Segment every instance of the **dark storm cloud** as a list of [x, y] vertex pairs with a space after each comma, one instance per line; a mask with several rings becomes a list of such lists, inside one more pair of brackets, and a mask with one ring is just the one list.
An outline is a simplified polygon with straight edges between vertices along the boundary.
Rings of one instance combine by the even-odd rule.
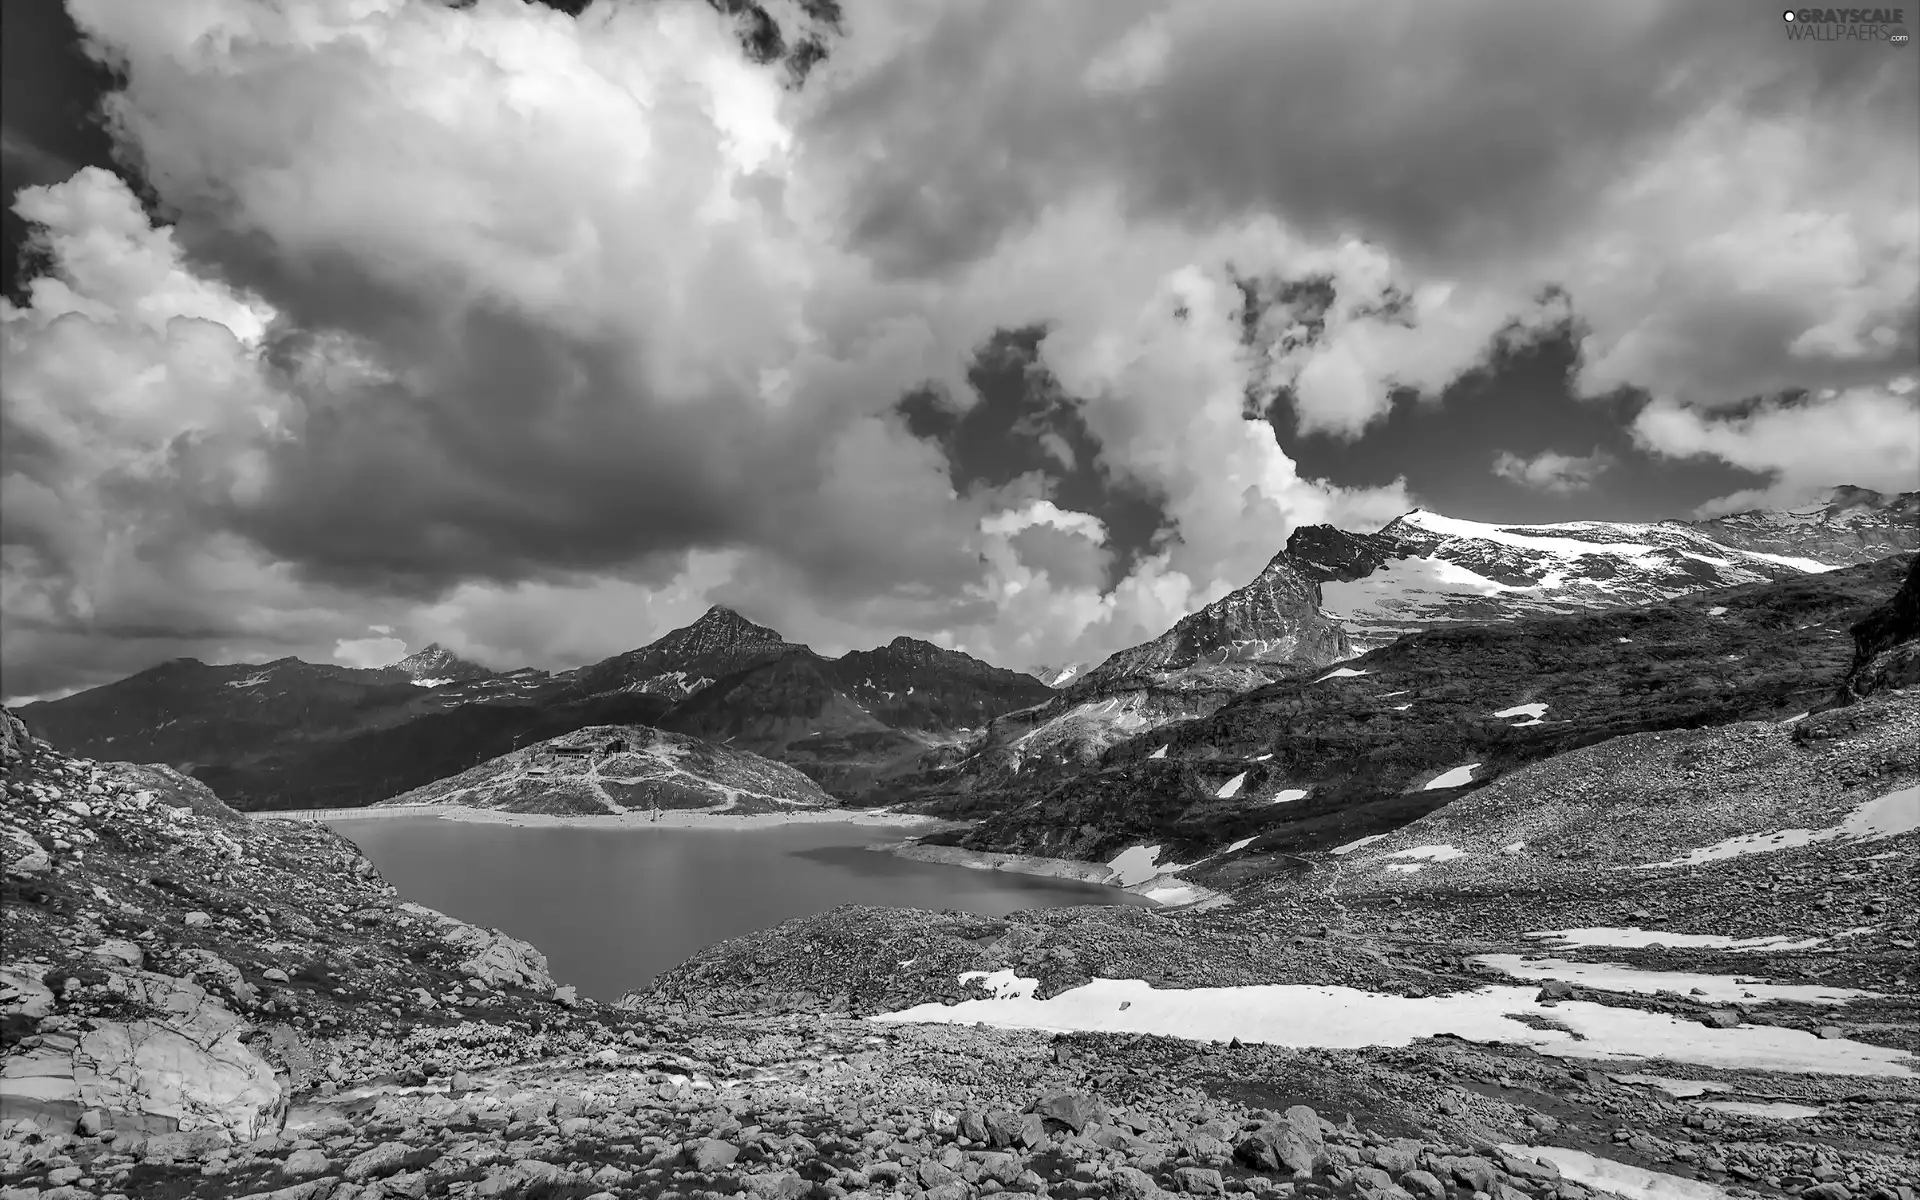
[[[978, 488], [1000, 488], [1031, 474], [1048, 480], [1047, 497], [1064, 509], [1092, 514], [1107, 527], [1108, 551], [1103, 588], [1126, 575], [1167, 525], [1160, 500], [1137, 485], [1116, 478], [1100, 464], [1100, 445], [1039, 357], [1039, 345], [1047, 331], [1043, 326], [1001, 331], [977, 352], [966, 378], [977, 400], [964, 410], [926, 389], [904, 396], [899, 407], [914, 435], [936, 443], [946, 457], [954, 487], [963, 493]], [[1068, 452], [1063, 456], [1049, 442], [1053, 438]]]
[[[1319, 234], [1363, 233], [1415, 261], [1453, 263], [1519, 254], [1562, 235], [1598, 192], [1687, 118], [1725, 101], [1767, 116], [1845, 109], [1850, 120], [1898, 125], [1913, 97], [1913, 73], [1901, 59], [1785, 42], [1777, 14], [1745, 3], [1383, 3], [1357, 11], [1334, 5], [1226, 3], [1102, 5], [1102, 21], [1070, 20], [1067, 5], [1008, 0], [946, 9], [884, 66], [833, 96], [806, 131], [817, 143], [884, 147], [852, 191], [858, 237], [901, 270], [932, 273], [979, 254], [1087, 174], [1120, 179], [1134, 209], [1178, 214], [1197, 223], [1250, 211], [1272, 212]], [[1143, 63], [1129, 80], [1089, 90], [1087, 68], [1105, 55], [1124, 62], [1129, 34]], [[939, 132], [920, 126], [938, 112]]]

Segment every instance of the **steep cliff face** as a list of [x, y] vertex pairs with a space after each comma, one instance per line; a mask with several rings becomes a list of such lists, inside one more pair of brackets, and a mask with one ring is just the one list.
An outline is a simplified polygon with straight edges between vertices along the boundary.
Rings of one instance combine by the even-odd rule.
[[937, 782], [938, 790], [969, 794], [1016, 785], [1025, 787], [1054, 772], [1075, 770], [1096, 760], [1109, 746], [1166, 723], [1203, 716], [1235, 696], [1260, 685], [1322, 668], [1355, 652], [1342, 626], [1320, 610], [1320, 587], [1287, 553], [1281, 553], [1250, 583], [1179, 621], [1160, 637], [1113, 654], [1099, 665], [1059, 685], [1042, 704], [997, 718], [969, 748], [969, 755]]
[[1848, 704], [1878, 692], [1920, 685], [1920, 555], [1914, 556], [1902, 584], [1889, 600], [1853, 626], [1851, 632], [1855, 645], [1855, 655], [1836, 697], [1836, 703]]
[[1252, 582], [1179, 621], [1159, 638], [1118, 652], [1065, 688], [1071, 693], [1106, 692], [1192, 667], [1257, 662], [1310, 669], [1347, 657], [1352, 650], [1344, 630], [1320, 611], [1320, 586], [1283, 552], [1275, 557]]

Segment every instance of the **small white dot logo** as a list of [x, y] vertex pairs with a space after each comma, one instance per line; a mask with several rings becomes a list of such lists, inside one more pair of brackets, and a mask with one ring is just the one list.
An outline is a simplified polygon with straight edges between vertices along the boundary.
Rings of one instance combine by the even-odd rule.
[[1788, 22], [1792, 22], [1796, 20], [1796, 13], [1790, 10], [1788, 10], [1783, 13], [1783, 19]]

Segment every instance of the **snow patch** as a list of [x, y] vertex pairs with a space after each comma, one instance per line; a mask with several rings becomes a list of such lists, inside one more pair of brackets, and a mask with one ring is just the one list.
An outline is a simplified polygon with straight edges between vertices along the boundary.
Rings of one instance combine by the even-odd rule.
[[1709, 609], [1707, 615], [1712, 616], [1719, 616], [1725, 614], [1728, 610], [1727, 606], [1719, 605]]
[[1697, 1106], [1720, 1112], [1746, 1116], [1782, 1120], [1800, 1120], [1819, 1116], [1826, 1110], [1822, 1108], [1783, 1102], [1761, 1102], [1737, 1100], [1702, 1101]]
[[1730, 1085], [1717, 1082], [1686, 1080], [1648, 1074], [1623, 1074], [1612, 1076], [1616, 1082], [1641, 1085], [1655, 1088], [1677, 1098], [1688, 1098], [1715, 1092], [1727, 1092], [1732, 1090]]
[[1195, 903], [1207, 894], [1202, 890], [1190, 884], [1175, 881], [1149, 887], [1139, 893], [1157, 904], [1170, 907]]
[[1511, 855], [1517, 855], [1523, 852], [1526, 848], [1526, 843], [1522, 842], [1515, 842], [1506, 845], [1501, 848], [1503, 853]]
[[1338, 678], [1346, 678], [1363, 676], [1371, 674], [1369, 670], [1348, 668], [1338, 668], [1312, 682], [1316, 683]]
[[1369, 835], [1334, 848], [1329, 852], [1336, 856], [1342, 856], [1386, 838], [1389, 834], [1383, 834]]
[[1547, 703], [1528, 703], [1507, 708], [1491, 714], [1494, 718], [1506, 718], [1518, 716], [1525, 716], [1537, 720], [1542, 717], [1549, 707]]
[[1642, 869], [1690, 866], [1843, 838], [1854, 840], [1875, 840], [1920, 830], [1920, 784], [1896, 791], [1857, 806], [1840, 825], [1821, 830], [1791, 829], [1765, 834], [1740, 835], [1687, 853], [1681, 857], [1642, 865]]
[[1814, 1004], [1842, 1005], [1852, 999], [1876, 997], [1876, 993], [1817, 984], [1768, 984], [1739, 977], [1688, 972], [1647, 970], [1622, 964], [1573, 962], [1559, 959], [1527, 959], [1518, 954], [1487, 954], [1474, 957], [1473, 962], [1494, 968], [1514, 978], [1537, 980], [1555, 979], [1608, 991], [1648, 995], [1669, 992], [1708, 1002], [1763, 1002], [1785, 1001]]
[[1220, 786], [1216, 793], [1216, 798], [1226, 799], [1237, 795], [1245, 781], [1247, 773], [1243, 771]]
[[1703, 1181], [1683, 1178], [1599, 1157], [1586, 1152], [1558, 1147], [1502, 1144], [1498, 1149], [1513, 1156], [1551, 1164], [1558, 1169], [1563, 1179], [1629, 1200], [1727, 1200], [1729, 1194], [1716, 1185]]
[[1426, 845], [1389, 853], [1384, 857], [1393, 858], [1407, 858], [1424, 860], [1434, 862], [1442, 862], [1464, 857], [1467, 853], [1451, 845], [1442, 844], [1438, 845]]
[[1308, 789], [1284, 789], [1278, 792], [1269, 800], [1269, 804], [1282, 804], [1305, 798], [1309, 793]]
[[1151, 759], [1165, 759], [1169, 746], [1163, 745], [1151, 753], [1148, 757]]
[[1538, 1014], [1533, 987], [1492, 986], [1438, 997], [1405, 997], [1326, 985], [1278, 984], [1159, 990], [1143, 980], [1097, 979], [1046, 1000], [1023, 998], [967, 1000], [953, 1005], [930, 1003], [870, 1018], [883, 1023], [973, 1024], [1059, 1032], [1081, 1031], [1163, 1035], [1194, 1040], [1229, 1040], [1303, 1048], [1354, 1048], [1409, 1045], [1415, 1039], [1450, 1034], [1475, 1042], [1526, 1045], [1550, 1056], [1576, 1059], [1657, 1058], [1715, 1067], [1835, 1075], [1914, 1077], [1909, 1055], [1899, 1050], [1841, 1039], [1823, 1040], [1805, 1031], [1774, 1026], [1714, 1029], [1663, 1014], [1576, 1001], [1563, 1001], [1552, 1011], [1558, 1027], [1536, 1028], [1513, 1017]]
[[1159, 859], [1162, 847], [1157, 844], [1131, 847], [1118, 855], [1107, 864], [1114, 873], [1107, 882], [1110, 886], [1130, 887], [1152, 880], [1159, 876], [1179, 872], [1192, 864], [1160, 864]]
[[961, 973], [957, 978], [962, 985], [977, 981], [997, 999], [1031, 999], [1038, 986], [1038, 979], [1020, 977], [1011, 969], [1002, 969], [991, 972], [973, 971]]
[[1460, 786], [1473, 781], [1474, 772], [1483, 764], [1475, 762], [1448, 770], [1424, 785], [1422, 790], [1436, 790]]
[[1686, 934], [1630, 927], [1624, 928], [1591, 927], [1574, 929], [1528, 932], [1528, 937], [1555, 941], [1565, 947], [1638, 948], [1656, 946], [1744, 951], [1785, 951], [1806, 949], [1825, 943], [1829, 938], [1818, 936], [1795, 940], [1783, 935], [1741, 938], [1712, 934]]
[[425, 688], [433, 688], [456, 682], [452, 677], [444, 677], [440, 678], [416, 678], [410, 681], [415, 686]]
[[1255, 841], [1257, 837], [1247, 837], [1231, 843], [1226, 847], [1225, 853], [1232, 853], [1244, 849]]

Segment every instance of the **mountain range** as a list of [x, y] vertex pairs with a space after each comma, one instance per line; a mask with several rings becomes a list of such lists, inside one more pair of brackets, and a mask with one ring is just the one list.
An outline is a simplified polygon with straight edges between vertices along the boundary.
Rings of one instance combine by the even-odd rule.
[[109, 685], [19, 710], [60, 744], [94, 757], [164, 762], [199, 778], [240, 809], [360, 807], [445, 778], [538, 742], [598, 725], [647, 725], [795, 763], [847, 800], [864, 799], [885, 777], [911, 771], [922, 754], [941, 752], [1000, 714], [1036, 703], [1051, 693], [1038, 679], [904, 636], [876, 649], [829, 659], [719, 605], [691, 624], [637, 649], [563, 673], [528, 670], [495, 673], [433, 645], [387, 668], [361, 669], [283, 659], [260, 665], [213, 666], [190, 659], [173, 660]]
[[1018, 673], [909, 637], [831, 659], [721, 606], [637, 649], [565, 672], [493, 671], [433, 644], [386, 668], [361, 669], [284, 659], [264, 664], [215, 666], [184, 658], [64, 699], [24, 706], [20, 714], [56, 743], [94, 757], [165, 762], [198, 777], [239, 808], [352, 807], [383, 800], [549, 739], [598, 725], [646, 725], [792, 765], [843, 802], [890, 803], [922, 799], [974, 808], [1002, 804], [1163, 725], [1202, 718], [1256, 689], [1306, 681], [1337, 664], [1425, 631], [1654, 605], [1688, 593], [1808, 577], [1920, 547], [1920, 497], [1840, 487], [1819, 505], [1783, 512], [1751, 512], [1692, 522], [1490, 525], [1416, 509], [1374, 533], [1301, 526], [1253, 581], [1177, 622], [1163, 634], [1089, 667], [1075, 663]]
[[1920, 548], [1920, 491], [1890, 497], [1864, 489], [1839, 488], [1822, 505], [1778, 514], [1754, 512], [1696, 522], [1492, 525], [1415, 509], [1374, 533], [1353, 533], [1323, 524], [1295, 528], [1284, 548], [1251, 583], [1183, 619], [1158, 639], [1118, 652], [1091, 670], [1063, 682], [1044, 705], [998, 718], [942, 786], [950, 791], [1005, 790], [1022, 771], [1080, 769], [1115, 744], [1169, 722], [1199, 717], [1255, 687], [1298, 677], [1421, 631], [1654, 604], [1693, 592], [1808, 576]]

